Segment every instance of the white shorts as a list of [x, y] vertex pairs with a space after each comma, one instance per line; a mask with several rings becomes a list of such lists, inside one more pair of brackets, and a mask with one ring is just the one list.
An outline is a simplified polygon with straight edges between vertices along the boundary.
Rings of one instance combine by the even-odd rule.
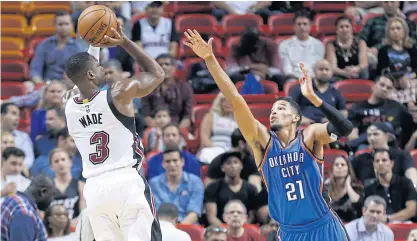
[[116, 170], [109, 172], [87, 179], [84, 189], [84, 195], [87, 205], [89, 219], [96, 241], [161, 241], [162, 237], [158, 221], [156, 217], [156, 212], [152, 193], [146, 179], [141, 176], [136, 169], [130, 167]]

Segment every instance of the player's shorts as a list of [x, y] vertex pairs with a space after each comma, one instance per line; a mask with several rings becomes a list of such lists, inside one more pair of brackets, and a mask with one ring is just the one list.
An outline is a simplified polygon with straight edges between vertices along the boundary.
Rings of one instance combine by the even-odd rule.
[[342, 222], [331, 210], [328, 214], [320, 219], [306, 225], [295, 226], [285, 225], [280, 225], [280, 228], [278, 232], [278, 240], [283, 241], [349, 241], [349, 239]]
[[135, 168], [130, 167], [128, 168], [123, 168], [104, 173], [98, 176], [92, 177], [87, 179], [84, 189], [84, 195], [87, 205], [89, 219], [94, 236], [96, 241], [114, 241], [118, 240], [131, 241], [161, 241], [162, 239], [159, 223], [156, 217], [156, 212], [153, 197], [149, 186], [145, 178], [139, 174]]

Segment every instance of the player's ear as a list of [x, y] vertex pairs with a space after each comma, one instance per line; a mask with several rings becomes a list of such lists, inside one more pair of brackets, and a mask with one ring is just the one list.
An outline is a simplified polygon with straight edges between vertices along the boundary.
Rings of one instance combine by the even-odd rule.
[[89, 70], [88, 69], [86, 73], [88, 78], [91, 79], [95, 79], [95, 73], [94, 75], [93, 71]]

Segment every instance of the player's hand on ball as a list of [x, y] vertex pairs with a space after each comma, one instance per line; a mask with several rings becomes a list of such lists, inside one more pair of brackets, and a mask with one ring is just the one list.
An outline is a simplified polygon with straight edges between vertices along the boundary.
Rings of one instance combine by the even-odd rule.
[[299, 81], [301, 89], [302, 94], [306, 97], [311, 97], [315, 95], [315, 94], [312, 83], [312, 79], [309, 74], [303, 63], [300, 63], [299, 66], [303, 74], [303, 76], [299, 78]]
[[188, 41], [183, 41], [184, 45], [189, 46], [197, 55], [203, 59], [205, 59], [211, 56], [212, 56], [212, 44], [213, 38], [210, 38], [207, 43], [203, 40], [199, 33], [195, 30], [193, 30], [193, 31], [189, 29], [184, 33]]
[[112, 28], [110, 29], [113, 33], [115, 37], [110, 37], [107, 35], [104, 36], [102, 41], [99, 43], [95, 45], [93, 45], [94, 47], [107, 48], [114, 47], [122, 44], [126, 41], [127, 37], [126, 36], [122, 30], [122, 25], [120, 21], [118, 21], [117, 24], [117, 29]]

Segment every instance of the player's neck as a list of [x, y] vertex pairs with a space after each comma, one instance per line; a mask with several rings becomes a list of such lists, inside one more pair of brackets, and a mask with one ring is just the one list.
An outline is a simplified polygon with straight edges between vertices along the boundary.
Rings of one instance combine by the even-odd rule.
[[295, 138], [296, 134], [296, 127], [295, 129], [291, 128], [287, 128], [289, 129], [282, 129], [276, 132], [276, 136], [277, 135], [282, 146], [286, 147], [287, 146], [288, 146], [291, 141]]
[[240, 237], [244, 234], [244, 228], [242, 227], [236, 229], [231, 227], [228, 227], [228, 233], [230, 236], [239, 238]]
[[93, 96], [99, 91], [101, 90], [97, 87], [81, 87], [80, 89], [79, 87], [80, 93], [80, 98], [83, 99], [89, 99]]

